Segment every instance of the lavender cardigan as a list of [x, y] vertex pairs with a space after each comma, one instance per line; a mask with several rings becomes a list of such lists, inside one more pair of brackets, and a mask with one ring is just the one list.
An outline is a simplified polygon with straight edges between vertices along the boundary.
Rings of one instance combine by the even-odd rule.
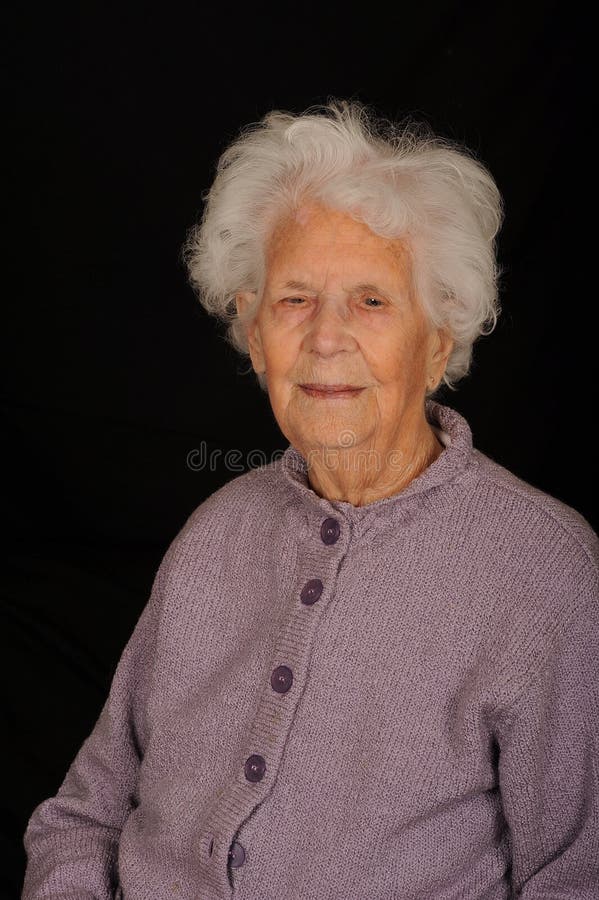
[[158, 900], [392, 900], [499, 900], [503, 898], [590, 900], [599, 897], [599, 786], [596, 747], [599, 730], [598, 538], [579, 513], [520, 480], [473, 447], [471, 432], [463, 416], [429, 400], [426, 413], [446, 446], [438, 459], [400, 493], [363, 507], [322, 499], [309, 487], [303, 457], [290, 445], [282, 459], [234, 479], [198, 506], [171, 544], [156, 574], [151, 596], [121, 657], [100, 719], [76, 756], [58, 793], [35, 808], [24, 836], [28, 862], [23, 898]]

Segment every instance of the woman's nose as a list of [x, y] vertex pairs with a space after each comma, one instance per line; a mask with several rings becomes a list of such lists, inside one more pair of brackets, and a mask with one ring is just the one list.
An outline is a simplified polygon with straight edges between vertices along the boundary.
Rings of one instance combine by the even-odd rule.
[[307, 349], [324, 353], [336, 352], [341, 349], [350, 349], [354, 343], [350, 332], [349, 321], [349, 314], [347, 308], [344, 304], [323, 302], [319, 307], [310, 322], [307, 338]]

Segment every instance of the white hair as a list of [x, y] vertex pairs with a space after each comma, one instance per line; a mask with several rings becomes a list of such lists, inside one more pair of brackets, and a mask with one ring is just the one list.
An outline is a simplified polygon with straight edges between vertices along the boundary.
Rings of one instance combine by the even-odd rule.
[[[396, 124], [376, 117], [359, 102], [332, 100], [328, 105], [312, 107], [300, 115], [273, 110], [259, 122], [246, 127], [221, 155], [214, 181], [206, 196], [202, 220], [190, 230], [183, 251], [190, 278], [206, 310], [228, 324], [226, 340], [245, 356], [249, 353], [245, 326], [257, 312], [264, 283], [266, 246], [274, 225], [308, 199], [348, 213], [382, 237], [403, 239], [410, 250], [416, 294], [432, 326], [446, 326], [455, 342], [442, 380], [451, 388], [469, 372], [474, 340], [494, 329], [499, 312], [495, 239], [502, 220], [502, 200], [491, 174], [469, 151], [433, 134], [427, 125], [407, 120]], [[242, 291], [257, 292], [256, 302], [241, 317], [237, 313], [234, 296]], [[264, 375], [257, 375], [262, 389], [267, 389]]]

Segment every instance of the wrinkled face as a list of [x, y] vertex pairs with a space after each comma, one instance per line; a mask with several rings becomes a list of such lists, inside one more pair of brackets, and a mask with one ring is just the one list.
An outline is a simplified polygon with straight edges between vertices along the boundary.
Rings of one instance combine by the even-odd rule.
[[[358, 446], [385, 449], [397, 445], [400, 429], [415, 428], [422, 419], [426, 386], [441, 379], [452, 344], [446, 333], [430, 327], [412, 290], [409, 253], [401, 241], [384, 239], [348, 215], [311, 202], [277, 225], [267, 249], [265, 286], [257, 316], [248, 328], [250, 354], [255, 371], [266, 373], [270, 403], [282, 433], [304, 454], [312, 448]], [[248, 293], [237, 295], [238, 310], [244, 309], [254, 296]]]

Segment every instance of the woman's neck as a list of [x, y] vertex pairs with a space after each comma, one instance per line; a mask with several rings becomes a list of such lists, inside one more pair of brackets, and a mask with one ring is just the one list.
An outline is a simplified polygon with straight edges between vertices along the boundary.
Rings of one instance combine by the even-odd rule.
[[344, 501], [360, 507], [399, 493], [436, 460], [444, 448], [428, 422], [420, 435], [383, 453], [374, 449], [366, 450], [360, 447], [328, 449], [322, 452], [311, 451], [307, 456], [309, 460], [308, 479], [311, 487], [319, 496], [331, 501]]

